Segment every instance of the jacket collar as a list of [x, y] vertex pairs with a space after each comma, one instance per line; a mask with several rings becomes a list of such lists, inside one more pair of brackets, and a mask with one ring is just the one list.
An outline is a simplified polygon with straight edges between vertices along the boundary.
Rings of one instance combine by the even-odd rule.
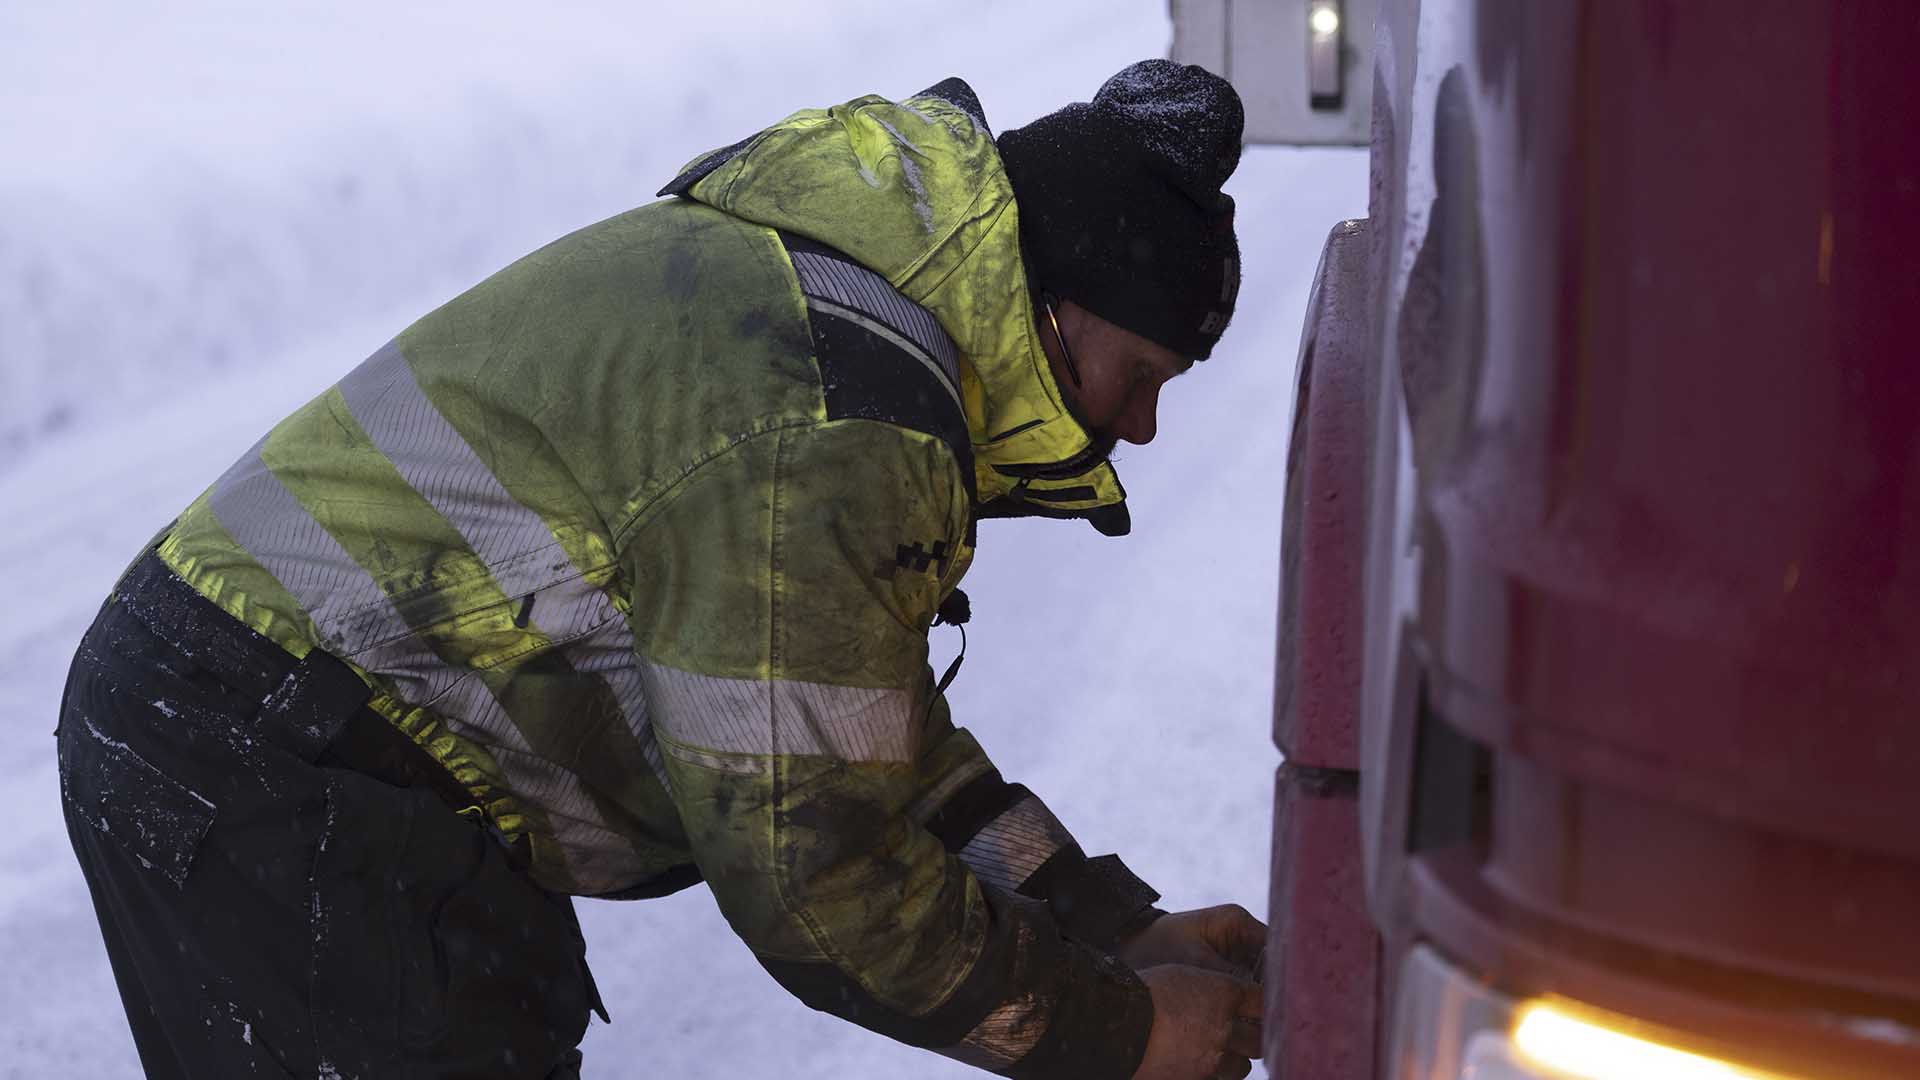
[[824, 110], [804, 110], [738, 143], [695, 159], [660, 194], [689, 197], [732, 215], [834, 246], [887, 279], [901, 294], [931, 311], [961, 353], [962, 397], [974, 450], [980, 516], [1082, 517], [1108, 536], [1130, 529], [1124, 491], [1110, 462], [1089, 455], [1093, 440], [1067, 410], [1041, 345], [1021, 251], [1018, 206], [977, 99], [964, 82], [953, 78], [898, 103], [870, 95]]

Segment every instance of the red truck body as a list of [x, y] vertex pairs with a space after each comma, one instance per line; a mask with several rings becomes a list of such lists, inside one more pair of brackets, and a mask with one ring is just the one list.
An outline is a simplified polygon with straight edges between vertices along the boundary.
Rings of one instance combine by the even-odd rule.
[[1272, 1075], [1310, 1080], [1455, 1076], [1444, 1053], [1410, 1044], [1406, 972], [1418, 953], [1515, 1002], [1550, 994], [1632, 1020], [1662, 1043], [1796, 1078], [1920, 1076], [1920, 266], [1920, 5], [1908, 0], [1383, 0], [1377, 22], [1369, 218], [1333, 230], [1308, 314], [1287, 480], [1275, 738], [1285, 757], [1277, 785], [1267, 1061]]

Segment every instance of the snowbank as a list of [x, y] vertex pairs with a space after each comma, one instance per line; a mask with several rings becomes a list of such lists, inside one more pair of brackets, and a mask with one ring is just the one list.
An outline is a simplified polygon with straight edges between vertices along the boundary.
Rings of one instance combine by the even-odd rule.
[[802, 108], [875, 91], [902, 95], [957, 72], [973, 79], [999, 125], [1022, 122], [1066, 95], [1087, 96], [1114, 67], [1166, 49], [1165, 17], [1148, 2], [1117, 15], [1084, 3], [1033, 11], [1007, 4], [974, 4], [961, 24], [949, 4], [772, 4], [727, 0], [686, 7], [599, 1], [537, 7], [502, 3], [253, 3], [201, 0], [190, 5], [7, 5], [0, 22], [0, 280], [0, 471], [45, 432], [255, 367], [307, 338], [418, 301], [443, 299], [550, 238], [646, 200], [685, 160]]

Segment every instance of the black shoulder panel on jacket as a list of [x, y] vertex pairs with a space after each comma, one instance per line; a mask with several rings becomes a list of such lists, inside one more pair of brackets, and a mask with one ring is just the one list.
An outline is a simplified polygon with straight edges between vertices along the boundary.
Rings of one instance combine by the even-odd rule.
[[656, 197], [683, 196], [696, 184], [724, 164], [748, 150], [762, 133], [757, 133], [713, 152], [691, 165], [656, 193]]
[[957, 348], [929, 311], [906, 299], [883, 278], [833, 248], [786, 233], [782, 234], [808, 307], [809, 322], [829, 418], [859, 418], [881, 420], [942, 438], [954, 452], [971, 503], [976, 497], [972, 446], [960, 398]]
[[992, 138], [992, 131], [985, 117], [983, 108], [976, 94], [965, 81], [957, 77], [951, 77], [911, 96], [916, 97], [932, 97], [948, 102], [966, 113], [988, 137]]

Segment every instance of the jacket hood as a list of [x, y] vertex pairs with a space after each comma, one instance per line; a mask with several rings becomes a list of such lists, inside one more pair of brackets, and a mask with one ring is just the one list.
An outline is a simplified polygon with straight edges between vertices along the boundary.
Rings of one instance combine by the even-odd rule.
[[833, 246], [885, 278], [903, 295], [931, 312], [960, 350], [964, 407], [974, 449], [979, 516], [1083, 517], [1108, 536], [1129, 531], [1125, 494], [1110, 462], [1093, 454], [1090, 434], [1068, 413], [1040, 343], [1021, 245], [1018, 206], [976, 95], [959, 79], [950, 79], [900, 102], [869, 95], [831, 108], [803, 110], [753, 136], [695, 159], [660, 194], [691, 198], [729, 214]]

